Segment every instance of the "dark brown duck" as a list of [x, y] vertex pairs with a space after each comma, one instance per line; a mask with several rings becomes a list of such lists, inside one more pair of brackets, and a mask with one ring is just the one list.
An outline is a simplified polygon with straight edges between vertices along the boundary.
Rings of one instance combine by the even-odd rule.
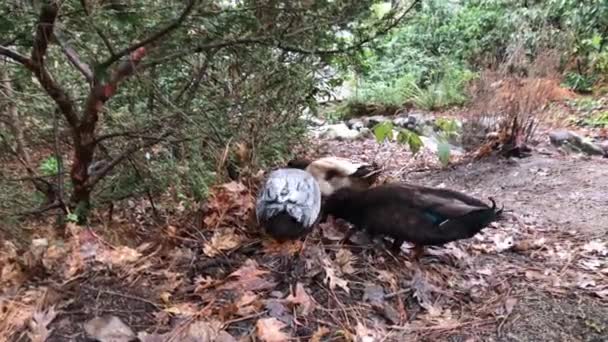
[[397, 184], [386, 184], [364, 190], [348, 188], [340, 189], [329, 196], [322, 210], [329, 215], [346, 220], [356, 227], [347, 234], [346, 241], [356, 229], [365, 229], [371, 236], [382, 235], [394, 238], [392, 249], [396, 253], [405, 240], [415, 245], [415, 259], [422, 254], [424, 246], [439, 246], [452, 241], [471, 238], [492, 222], [498, 220], [503, 212], [503, 208], [498, 209], [491, 197], [492, 207], [478, 199], [453, 190], [424, 187], [410, 184], [399, 183]]

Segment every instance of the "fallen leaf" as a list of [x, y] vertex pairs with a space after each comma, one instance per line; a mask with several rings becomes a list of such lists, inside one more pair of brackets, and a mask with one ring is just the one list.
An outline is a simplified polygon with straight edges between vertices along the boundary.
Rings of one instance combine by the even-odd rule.
[[506, 315], [510, 315], [518, 301], [517, 298], [507, 298], [504, 303]]
[[596, 239], [589, 242], [584, 245], [583, 245], [582, 249], [587, 252], [590, 253], [596, 253], [601, 256], [607, 256], [608, 254], [608, 248], [606, 244], [606, 243]]
[[235, 302], [237, 309], [237, 314], [241, 316], [247, 316], [252, 314], [258, 311], [262, 304], [260, 301], [258, 296], [254, 293], [250, 291], [246, 291], [246, 292], [242, 294], [240, 298]]
[[235, 182], [231, 182], [213, 187], [207, 201], [202, 209], [204, 217], [203, 224], [208, 228], [214, 229], [221, 226], [226, 227], [240, 227], [245, 226], [255, 205], [254, 198], [246, 187], [241, 183]]
[[141, 253], [136, 250], [126, 246], [121, 246], [111, 250], [103, 250], [103, 252], [97, 254], [97, 261], [103, 263], [115, 265], [120, 266], [135, 262], [141, 257]]
[[397, 284], [396, 279], [394, 274], [388, 271], [383, 270], [379, 270], [377, 271], [378, 275], [378, 279], [381, 281], [388, 283], [392, 287], [396, 287]]
[[596, 281], [587, 276], [582, 276], [578, 279], [577, 284], [577, 286], [582, 289], [586, 289], [591, 288], [596, 286]]
[[495, 236], [493, 240], [494, 240], [494, 245], [496, 252], [502, 252], [511, 249], [514, 245], [514, 240], [512, 236], [503, 237], [499, 236]]
[[287, 307], [282, 303], [285, 301], [274, 299], [269, 299], [265, 301], [265, 308], [268, 312], [270, 316], [279, 320], [285, 323], [289, 324], [293, 321], [293, 317]]
[[302, 250], [302, 246], [303, 242], [300, 240], [287, 241], [283, 242], [279, 242], [274, 239], [267, 239], [262, 242], [264, 254], [272, 254], [289, 255], [293, 256]]
[[240, 245], [243, 240], [243, 236], [235, 234], [235, 229], [224, 229], [220, 230], [216, 230], [209, 242], [204, 244], [203, 249], [203, 253], [209, 257], [214, 257], [220, 254], [224, 251], [233, 249]]
[[159, 296], [163, 303], [169, 303], [170, 301], [171, 295], [172, 297], [171, 293], [167, 292], [162, 292]]
[[323, 237], [331, 241], [341, 241], [344, 237], [344, 233], [340, 232], [337, 228], [336, 225], [329, 222], [324, 222], [326, 223], [321, 223], [319, 224], [319, 228], [322, 233]]
[[163, 310], [164, 311], [171, 314], [183, 316], [187, 317], [191, 317], [195, 316], [198, 312], [198, 307], [196, 304], [190, 303], [180, 303], [168, 307]]
[[51, 333], [53, 329], [48, 329], [48, 325], [57, 317], [57, 313], [54, 309], [54, 307], [50, 307], [47, 311], [43, 312], [38, 311], [33, 313], [32, 317], [29, 323], [29, 327], [28, 336], [32, 342], [44, 342], [49, 338]]
[[335, 260], [339, 267], [341, 271], [345, 274], [353, 274], [355, 271], [352, 265], [355, 259], [351, 252], [347, 249], [343, 248], [336, 253], [336, 258]]
[[275, 318], [265, 318], [263, 319], [259, 319], [256, 324], [256, 329], [257, 335], [259, 339], [265, 342], [281, 342], [288, 341], [291, 337], [286, 333], [281, 331], [281, 329], [285, 328], [286, 324], [280, 321]]
[[84, 328], [87, 334], [91, 337], [101, 342], [128, 342], [135, 338], [134, 332], [116, 316], [103, 316], [101, 317], [96, 317], [85, 323]]
[[295, 294], [291, 294], [285, 299], [288, 303], [300, 306], [301, 310], [301, 314], [305, 316], [306, 315], [311, 312], [314, 307], [314, 302], [307, 292], [302, 284], [298, 282], [296, 286]]
[[441, 308], [437, 307], [433, 304], [431, 293], [432, 293], [434, 289], [432, 285], [424, 278], [421, 272], [417, 271], [414, 275], [410, 285], [413, 290], [413, 297], [416, 298], [421, 307], [428, 311], [429, 316], [439, 316], [442, 312]]
[[247, 259], [241, 267], [229, 275], [229, 278], [235, 278], [235, 280], [227, 282], [218, 288], [225, 290], [234, 290], [238, 289], [242, 291], [255, 291], [273, 288], [276, 284], [275, 283], [264, 279], [259, 276], [267, 274], [269, 273], [269, 271], [261, 270], [255, 260]]
[[380, 303], [384, 302], [384, 299], [385, 295], [383, 287], [378, 285], [370, 284], [366, 284], [364, 291], [363, 298], [364, 301], [368, 301], [374, 303]]
[[350, 293], [350, 290], [348, 286], [348, 282], [344, 279], [341, 278], [336, 275], [336, 271], [330, 266], [324, 266], [325, 274], [326, 272], [325, 282], [327, 282], [330, 288], [330, 289], [334, 290], [337, 286], [341, 288], [348, 293]]
[[183, 325], [178, 325], [171, 331], [164, 334], [151, 334], [144, 332], [139, 332], [137, 336], [141, 342], [164, 342], [170, 340], [184, 342], [236, 342], [236, 339], [224, 330], [220, 330], [223, 324], [215, 319], [210, 321], [197, 321], [193, 322], [187, 326], [187, 330]]
[[326, 327], [320, 326], [317, 330], [312, 336], [310, 340], [310, 342], [320, 342], [322, 338], [326, 335], [330, 333], [330, 330]]
[[356, 341], [359, 342], [375, 342], [378, 337], [376, 333], [372, 330], [366, 327], [358, 321], [355, 331], [356, 333]]

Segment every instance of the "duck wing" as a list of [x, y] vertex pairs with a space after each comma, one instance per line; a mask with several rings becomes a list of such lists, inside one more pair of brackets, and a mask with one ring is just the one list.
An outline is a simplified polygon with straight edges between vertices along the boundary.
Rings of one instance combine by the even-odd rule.
[[432, 211], [446, 218], [456, 218], [470, 213], [474, 211], [490, 209], [491, 207], [484, 202], [478, 199], [454, 190], [425, 187], [411, 184], [399, 184], [401, 200], [407, 201], [409, 204], [422, 210]]
[[320, 212], [321, 198], [321, 194], [319, 186], [315, 179], [309, 173], [302, 170], [288, 168], [276, 170], [270, 173], [260, 193], [256, 202], [256, 214], [258, 222], [267, 220], [280, 212], [286, 212], [304, 226], [309, 228], [317, 219]]

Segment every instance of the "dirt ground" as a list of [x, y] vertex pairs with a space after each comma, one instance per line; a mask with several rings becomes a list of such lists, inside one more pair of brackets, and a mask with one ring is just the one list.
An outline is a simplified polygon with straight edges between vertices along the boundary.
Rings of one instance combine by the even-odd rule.
[[[435, 186], [442, 184], [452, 188], [493, 196], [508, 208], [524, 216], [537, 218], [542, 225], [553, 225], [562, 230], [572, 230], [585, 239], [604, 238], [608, 235], [608, 159], [572, 158], [555, 153], [551, 156], [536, 154], [529, 158], [510, 162], [487, 162], [457, 167], [452, 170], [406, 176], [409, 181]], [[488, 340], [507, 341], [608, 341], [608, 306], [599, 303], [592, 298], [573, 291], [558, 299], [540, 291], [529, 289], [521, 298], [525, 298], [502, 327], [502, 337], [497, 338], [492, 334], [485, 336]], [[608, 283], [608, 275], [602, 279]]]
[[[1, 279], [15, 283], [0, 295], [0, 331], [7, 332], [8, 341], [30, 341], [33, 327], [23, 323], [37, 317], [49, 328], [47, 341], [94, 341], [84, 330], [93, 317], [117, 316], [132, 332], [152, 333], [141, 341], [386, 341], [608, 341], [608, 159], [565, 156], [547, 146], [539, 147], [531, 157], [517, 160], [490, 160], [440, 169], [433, 168], [430, 154], [415, 158], [398, 146], [376, 147], [370, 140], [351, 143], [332, 142], [320, 148], [321, 152], [370, 161], [382, 159], [389, 177], [427, 185], [452, 188], [482, 197], [492, 196], [509, 211], [507, 218], [473, 238], [429, 249], [419, 263], [411, 261], [408, 249], [395, 256], [358, 234], [351, 245], [338, 244], [344, 233], [343, 227], [331, 224], [313, 232], [304, 244], [284, 245], [270, 244], [267, 238], [248, 227], [253, 201], [251, 189], [230, 184], [222, 187], [205, 207], [207, 211], [202, 227], [189, 214], [187, 220], [168, 219], [167, 224], [156, 227], [123, 217], [110, 227], [93, 227], [92, 233], [77, 230], [69, 241], [52, 241], [43, 253], [0, 251], [0, 261], [15, 260], [23, 254], [28, 268], [4, 267]], [[199, 322], [197, 334], [198, 339], [185, 339], [181, 334]], [[136, 241], [125, 233], [137, 229], [146, 232]], [[45, 319], [33, 314], [52, 307], [55, 311]], [[110, 229], [113, 235], [100, 236]], [[137, 208], [140, 213], [150, 209]]]

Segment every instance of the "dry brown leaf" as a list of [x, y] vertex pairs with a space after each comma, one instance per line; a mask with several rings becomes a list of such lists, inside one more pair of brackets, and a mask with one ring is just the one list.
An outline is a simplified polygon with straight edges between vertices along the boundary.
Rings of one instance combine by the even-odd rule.
[[596, 239], [596, 240], [589, 241], [589, 242], [582, 246], [582, 249], [588, 253], [595, 253], [601, 256], [607, 256], [608, 254], [608, 247], [606, 243]]
[[240, 227], [245, 225], [255, 205], [254, 198], [246, 187], [241, 183], [232, 182], [219, 185], [212, 189], [207, 201], [203, 207], [203, 213], [204, 217], [203, 222], [206, 227], [214, 229], [221, 226], [228, 227]]
[[301, 306], [301, 314], [305, 316], [313, 310], [315, 302], [313, 300], [308, 294], [302, 284], [298, 282], [296, 286], [295, 294], [291, 294], [285, 299], [288, 303]]
[[54, 309], [54, 307], [50, 307], [47, 311], [43, 312], [38, 311], [33, 313], [32, 317], [29, 323], [29, 327], [28, 336], [32, 342], [43, 342], [47, 340], [50, 336], [52, 329], [48, 330], [48, 325], [54, 320], [58, 313]]
[[310, 342], [320, 342], [322, 338], [326, 335], [330, 333], [330, 330], [326, 327], [320, 326], [317, 330], [312, 336], [310, 340]]
[[97, 261], [105, 264], [109, 264], [117, 266], [123, 266], [127, 264], [132, 263], [136, 261], [141, 257], [141, 253], [136, 250], [126, 246], [121, 246], [111, 250], [105, 249], [100, 252], [102, 253], [97, 253]]
[[323, 267], [326, 273], [325, 282], [327, 282], [330, 288], [330, 289], [334, 290], [337, 286], [341, 288], [348, 293], [350, 293], [350, 290], [348, 286], [348, 282], [344, 279], [341, 278], [336, 275], [336, 270], [330, 265]]
[[256, 324], [256, 332], [259, 339], [265, 342], [284, 342], [289, 340], [290, 336], [286, 333], [281, 331], [281, 329], [285, 328], [286, 324], [282, 322], [275, 318], [264, 318], [258, 320]]
[[287, 241], [283, 242], [279, 242], [273, 239], [269, 239], [262, 242], [264, 254], [271, 254], [292, 255], [292, 256], [301, 251], [303, 242], [300, 240]]
[[262, 304], [258, 296], [254, 293], [250, 291], [246, 291], [246, 292], [242, 294], [240, 298], [237, 300], [235, 304], [237, 308], [237, 314], [241, 316], [247, 316], [252, 314], [258, 311]]
[[228, 276], [231, 278], [235, 278], [235, 280], [227, 282], [218, 288], [228, 290], [229, 290], [254, 291], [272, 288], [276, 285], [275, 283], [264, 279], [259, 276], [261, 276], [269, 273], [269, 271], [259, 269], [259, 267], [256, 261], [252, 259], [248, 259], [241, 267]]
[[235, 233], [236, 230], [231, 228], [231, 229], [216, 230], [209, 242], [204, 244], [203, 249], [203, 253], [209, 257], [214, 257], [221, 254], [224, 251], [230, 250], [235, 248], [240, 245], [243, 240], [242, 236]]
[[339, 267], [343, 274], [353, 274], [355, 271], [352, 265], [355, 260], [355, 258], [351, 252], [347, 249], [343, 248], [336, 253], [336, 258], [335, 260]]
[[184, 342], [236, 342], [236, 339], [222, 329], [222, 323], [216, 320], [211, 321], [197, 321], [192, 323], [187, 326], [187, 330], [183, 325], [178, 325], [170, 332], [163, 334], [151, 334], [144, 332], [139, 332], [137, 337], [142, 342], [164, 342], [170, 340]]
[[179, 303], [166, 308], [162, 311], [173, 314], [188, 317], [192, 317], [196, 315], [199, 311], [198, 307], [196, 304], [192, 303]]
[[96, 317], [85, 323], [84, 328], [89, 336], [101, 342], [128, 342], [135, 338], [134, 332], [116, 316], [104, 316], [100, 317]]
[[358, 322], [355, 330], [356, 334], [356, 341], [359, 342], [373, 342], [377, 340], [378, 338], [377, 333], [361, 324], [362, 323]]
[[393, 287], [397, 285], [396, 279], [394, 274], [388, 271], [383, 270], [379, 270], [377, 271], [379, 280], [387, 283]]
[[514, 308], [518, 301], [517, 298], [507, 298], [504, 305], [505, 307], [505, 311], [507, 315], [511, 314]]

